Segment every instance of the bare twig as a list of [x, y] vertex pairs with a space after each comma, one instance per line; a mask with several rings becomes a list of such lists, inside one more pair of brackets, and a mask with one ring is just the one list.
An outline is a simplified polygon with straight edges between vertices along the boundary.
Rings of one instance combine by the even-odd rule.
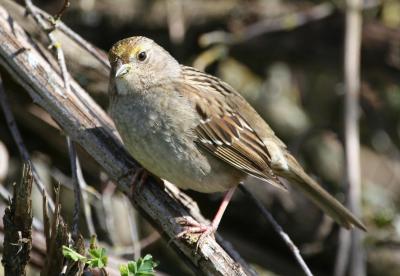
[[[90, 43], [84, 39], [78, 34], [71, 29], [61, 21], [57, 21], [57, 29], [61, 31], [84, 49], [98, 60], [106, 69], [110, 69], [110, 65], [108, 61], [107, 56], [100, 50], [95, 46]], [[34, 6], [33, 9], [35, 9], [42, 17], [46, 19], [51, 18], [51, 16], [42, 10]]]
[[70, 1], [68, 0], [64, 0], [63, 6], [62, 7], [58, 13], [54, 16], [53, 15], [54, 21], [59, 21], [63, 15], [70, 5]]
[[294, 12], [289, 13], [278, 18], [268, 18], [255, 23], [249, 26], [237, 33], [230, 33], [223, 31], [213, 31], [202, 35], [199, 40], [201, 46], [205, 47], [211, 44], [220, 43], [231, 45], [241, 43], [267, 33], [282, 31], [288, 31], [314, 21], [320, 20], [327, 17], [333, 13], [335, 9], [334, 5], [328, 1], [314, 6], [304, 11]]
[[[346, 158], [347, 178], [349, 185], [348, 196], [349, 194], [348, 204], [351, 211], [357, 216], [361, 216], [361, 174], [360, 155], [359, 132], [358, 122], [359, 118], [359, 101], [360, 79], [360, 60], [361, 40], [362, 18], [361, 10], [363, 4], [362, 0], [347, 0], [346, 15], [345, 44], [344, 67], [345, 91], [345, 136]], [[341, 235], [335, 271], [336, 276], [346, 275], [347, 259], [350, 263], [350, 275], [366, 275], [365, 260], [365, 253], [362, 246], [363, 233], [357, 229], [347, 233], [341, 229]], [[346, 235], [351, 235], [351, 247], [348, 242], [350, 237], [346, 237]], [[348, 258], [340, 256], [350, 256]]]
[[110, 180], [108, 180], [105, 184], [105, 186], [101, 194], [101, 205], [105, 215], [104, 216], [105, 227], [112, 243], [114, 243], [116, 239], [116, 238], [115, 234], [118, 232], [115, 229], [116, 224], [114, 220], [114, 217], [112, 213], [112, 197], [115, 191], [116, 187], [116, 185]]
[[[139, 242], [141, 250], [142, 250], [159, 240], [161, 237], [159, 233], [157, 231], [153, 230], [148, 236], [140, 240]], [[114, 254], [119, 255], [125, 255], [132, 254], [132, 246], [123, 246], [121, 247], [114, 247], [112, 251], [113, 251]]]
[[[85, 40], [66, 25], [64, 23], [60, 22], [58, 25], [58, 29], [60, 30], [74, 41], [84, 49], [86, 50], [98, 60], [107, 70], [110, 69], [110, 65], [106, 55], [100, 50], [96, 47]], [[41, 10], [41, 14], [43, 13]]]
[[[78, 237], [78, 228], [81, 205], [81, 195], [84, 202], [84, 210], [85, 220], [87, 223], [90, 235], [95, 234], [94, 226], [92, 221], [90, 207], [85, 201], [87, 198], [84, 187], [86, 186], [76, 152], [75, 147], [67, 135], [67, 143], [70, 160], [74, 186], [75, 200], [73, 216], [72, 233], [74, 240]], [[50, 47], [54, 49], [61, 72], [64, 83], [65, 90], [69, 93], [71, 92], [70, 78], [65, 61], [65, 56], [60, 44], [56, 40], [52, 33], [58, 26], [57, 22], [59, 21], [70, 4], [69, 0], [65, 0], [63, 5], [59, 12], [48, 22], [50, 27], [46, 23], [40, 15], [37, 8], [33, 6], [31, 0], [25, 0], [26, 9], [28, 14], [32, 15], [38, 25], [46, 32], [50, 42]]]
[[[26, 14], [31, 15], [37, 24], [41, 27], [44, 32], [46, 32], [50, 42], [50, 46], [49, 47], [55, 50], [58, 63], [60, 67], [64, 83], [64, 87], [69, 93], [70, 91], [69, 76], [66, 67], [64, 54], [59, 44], [55, 38], [53, 33], [54, 29], [54, 26], [50, 24], [50, 25], [45, 22], [41, 16], [37, 13], [35, 8], [31, 0], [25, 0]], [[64, 98], [65, 96], [63, 93], [62, 95]]]
[[[70, 190], [74, 190], [73, 183], [73, 179], [65, 174], [57, 168], [53, 167], [54, 168], [51, 168], [50, 174], [54, 180], [55, 180], [59, 183], [64, 187]], [[95, 198], [95, 200], [101, 200], [101, 195], [97, 190], [90, 186], [81, 187], [81, 189], [87, 193], [87, 195], [89, 195]], [[89, 197], [88, 198], [87, 202], [90, 202]]]
[[4, 113], [8, 127], [17, 146], [20, 154], [25, 163], [26, 163], [31, 167], [33, 176], [35, 180], [34, 182], [43, 196], [48, 196], [48, 201], [49, 207], [52, 212], [54, 212], [55, 207], [54, 203], [51, 198], [50, 198], [45, 186], [41, 180], [32, 162], [29, 154], [24, 143], [11, 110], [8, 103], [7, 97], [5, 93], [2, 79], [0, 74], [0, 104]]
[[[47, 110], [69, 136], [87, 150], [113, 179], [118, 179], [118, 189], [126, 193], [131, 192], [129, 177], [119, 178], [128, 171], [139, 168], [137, 164], [124, 149], [113, 128], [109, 118], [87, 94], [82, 88], [71, 79], [71, 94], [64, 90], [62, 79], [44, 58], [36, 51], [34, 46], [20, 26], [8, 15], [7, 11], [0, 7], [0, 40], [4, 43], [0, 43], [0, 63], [28, 92], [37, 103]], [[134, 191], [131, 201], [153, 224], [160, 231], [170, 240], [183, 230], [177, 222], [181, 217], [189, 215], [186, 208], [181, 204], [182, 192], [168, 189], [168, 193], [155, 181], [150, 176], [140, 192]], [[233, 250], [228, 254], [212, 237], [207, 237], [197, 251], [195, 244], [198, 239], [172, 239], [171, 246], [186, 257], [193, 267], [205, 274], [212, 275], [249, 275], [253, 274], [243, 260]], [[191, 212], [195, 213], [199, 221], [205, 221], [196, 208], [191, 208]], [[86, 102], [81, 101], [83, 97]], [[235, 256], [235, 260], [230, 256]]]
[[82, 198], [82, 202], [83, 212], [85, 220], [90, 236], [96, 234], [94, 225], [92, 217], [92, 213], [91, 208], [89, 203], [88, 190], [88, 186], [83, 176], [83, 174], [81, 166], [78, 158], [76, 154], [76, 150], [74, 150], [76, 158], [75, 157], [76, 169], [76, 180], [72, 183], [77, 182], [77, 183], [79, 187], [79, 193]]
[[78, 158], [76, 152], [75, 147], [72, 143], [72, 142], [68, 135], [66, 138], [68, 149], [70, 161], [71, 171], [73, 180], [74, 194], [74, 200], [75, 198], [73, 213], [72, 226], [71, 224], [72, 232], [72, 236], [74, 240], [78, 237], [79, 233], [79, 222], [81, 203], [81, 186], [79, 183], [77, 170]]
[[132, 243], [133, 255], [135, 260], [138, 259], [141, 255], [141, 244], [139, 240], [138, 220], [131, 206], [129, 206], [129, 199], [124, 197], [123, 202], [126, 207], [128, 215], [128, 224], [130, 232]]
[[160, 239], [160, 234], [156, 231], [154, 231], [146, 237], [140, 240], [140, 245], [142, 249], [143, 249], [152, 244], [158, 240]]
[[340, 229], [339, 233], [338, 242], [338, 249], [336, 253], [335, 267], [334, 274], [336, 276], [342, 276], [346, 275], [347, 269], [348, 268], [351, 248], [351, 233], [348, 232], [343, 229]]
[[[45, 261], [45, 265], [40, 275], [50, 276], [51, 275], [59, 275], [63, 267], [64, 255], [63, 257], [62, 250], [61, 251], [62, 245], [68, 245], [68, 232], [67, 227], [62, 218], [60, 213], [61, 211], [61, 206], [59, 202], [60, 193], [58, 184], [55, 188], [56, 200], [56, 206], [53, 218], [52, 217], [51, 232], [48, 224], [45, 229], [50, 232], [46, 232], [46, 243], [47, 257]], [[46, 221], [50, 220], [46, 217]]]
[[[252, 39], [268, 33], [286, 31], [290, 31], [310, 23], [321, 20], [328, 17], [334, 13], [336, 9], [335, 4], [329, 1], [317, 4], [312, 7], [305, 10], [290, 12], [276, 18], [268, 18], [259, 21], [244, 28], [238, 32], [234, 33], [222, 31], [213, 31], [202, 35], [199, 40], [199, 44], [204, 47], [206, 47], [211, 44], [221, 43], [228, 45], [232, 45], [245, 42]], [[381, 4], [381, 0], [368, 0], [363, 3], [362, 9], [368, 9], [373, 8]]]
[[305, 262], [301, 255], [299, 250], [288, 235], [273, 217], [271, 214], [255, 196], [242, 184], [240, 184], [239, 187], [241, 191], [253, 201], [266, 219], [272, 225], [274, 229], [280, 236], [294, 256], [304, 273], [305, 275], [309, 276], [313, 275], [311, 271]]

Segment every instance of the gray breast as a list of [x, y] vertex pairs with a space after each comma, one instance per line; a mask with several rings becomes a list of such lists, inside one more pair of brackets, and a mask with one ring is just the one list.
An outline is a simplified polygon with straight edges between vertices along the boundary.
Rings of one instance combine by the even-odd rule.
[[197, 146], [192, 135], [192, 130], [197, 124], [199, 119], [193, 116], [197, 115], [189, 103], [185, 104], [182, 98], [174, 97], [169, 97], [164, 102], [154, 98], [155, 94], [144, 96], [122, 96], [118, 97], [111, 102], [110, 109], [110, 113], [114, 120], [128, 150], [133, 156], [138, 161], [146, 168], [159, 177], [166, 179], [183, 188], [188, 185], [188, 182], [202, 182], [211, 169], [209, 161], [202, 151], [201, 152]]

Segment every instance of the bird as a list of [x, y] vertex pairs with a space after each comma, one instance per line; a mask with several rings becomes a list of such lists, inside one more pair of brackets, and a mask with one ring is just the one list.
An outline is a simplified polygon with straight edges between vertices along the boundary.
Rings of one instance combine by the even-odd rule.
[[109, 60], [111, 65], [109, 87], [109, 112], [128, 151], [145, 169], [159, 178], [167, 180], [182, 189], [189, 189], [203, 193], [225, 192], [222, 202], [211, 223], [207, 225], [188, 219], [181, 223], [184, 229], [177, 237], [193, 233], [199, 234], [199, 241], [216, 232], [225, 211], [239, 183], [249, 175], [255, 177], [280, 189], [287, 190], [282, 178], [300, 190], [323, 211], [343, 227], [349, 229], [354, 226], [366, 232], [365, 225], [307, 174], [283, 142], [275, 134], [268, 124], [238, 92], [227, 83], [216, 77], [188, 66], [182, 65], [167, 51], [151, 39], [141, 36], [134, 36], [117, 41], [109, 50]]

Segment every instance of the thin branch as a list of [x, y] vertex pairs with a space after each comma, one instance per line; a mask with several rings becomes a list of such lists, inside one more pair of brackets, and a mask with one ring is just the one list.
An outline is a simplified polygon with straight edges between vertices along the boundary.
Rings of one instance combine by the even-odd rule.
[[54, 203], [48, 193], [45, 186], [41, 180], [34, 166], [27, 149], [24, 143], [21, 135], [18, 128], [14, 117], [10, 107], [8, 101], [6, 94], [4, 90], [3, 81], [0, 74], [0, 104], [2, 108], [7, 124], [21, 156], [25, 163], [31, 167], [33, 176], [35, 181], [34, 182], [37, 187], [42, 195], [47, 197], [50, 210], [54, 213], [55, 207]]
[[68, 149], [69, 156], [70, 160], [71, 171], [73, 180], [74, 194], [74, 200], [75, 198], [73, 213], [72, 226], [71, 224], [72, 230], [72, 236], [75, 241], [79, 234], [79, 222], [81, 203], [81, 193], [82, 193], [78, 178], [77, 171], [77, 167], [78, 159], [75, 148], [69, 136], [66, 137], [66, 138]]
[[132, 244], [133, 255], [135, 260], [138, 259], [141, 255], [141, 244], [139, 239], [138, 222], [137, 218], [131, 206], [129, 206], [129, 199], [125, 197], [123, 200], [123, 203], [126, 207], [128, 214], [128, 225], [129, 227]]
[[[70, 177], [66, 175], [56, 167], [52, 167], [54, 168], [51, 168], [50, 173], [51, 177], [59, 183], [64, 187], [70, 190], [74, 189], [71, 177]], [[87, 193], [89, 195], [95, 198], [95, 200], [101, 200], [101, 195], [97, 190], [90, 186], [81, 187], [81, 189]], [[90, 202], [89, 197], [88, 198], [87, 202]]]
[[91, 208], [89, 203], [89, 199], [87, 191], [88, 191], [88, 186], [83, 176], [82, 168], [81, 167], [80, 162], [77, 156], [76, 157], [76, 171], [77, 181], [79, 185], [79, 189], [81, 192], [83, 211], [84, 216], [85, 220], [90, 236], [95, 235], [96, 233], [93, 220], [92, 217], [92, 213]]
[[[157, 231], [153, 230], [148, 236], [144, 238], [139, 241], [140, 247], [142, 250], [159, 240], [161, 237], [159, 233]], [[114, 247], [112, 250], [113, 254], [120, 256], [124, 256], [132, 254], [132, 246], [117, 246], [119, 247]]]
[[59, 21], [65, 12], [69, 7], [70, 5], [70, 1], [68, 0], [64, 0], [63, 6], [62, 7], [58, 13], [54, 16], [53, 17], [55, 21]]
[[253, 201], [261, 212], [261, 213], [266, 219], [272, 225], [274, 229], [280, 236], [294, 256], [304, 273], [305, 275], [309, 276], [313, 275], [311, 271], [307, 265], [302, 257], [298, 248], [293, 242], [289, 236], [282, 228], [279, 224], [273, 217], [271, 214], [257, 198], [242, 184], [240, 184], [239, 187], [242, 192]]
[[257, 22], [236, 33], [231, 33], [223, 31], [213, 31], [202, 35], [199, 40], [200, 44], [205, 47], [211, 44], [220, 43], [232, 45], [244, 42], [268, 33], [280, 31], [288, 31], [299, 27], [314, 21], [317, 21], [327, 17], [333, 13], [335, 9], [334, 4], [326, 2], [324, 3], [318, 4], [304, 11], [292, 12], [276, 18], [268, 18]]
[[104, 188], [101, 192], [101, 203], [102, 209], [104, 213], [104, 220], [106, 232], [107, 234], [113, 245], [116, 239], [116, 235], [117, 231], [115, 229], [116, 225], [112, 211], [112, 197], [116, 189], [116, 187], [115, 183], [110, 180], [107, 180]]
[[63, 245], [68, 245], [69, 235], [67, 228], [67, 226], [61, 216], [60, 193], [60, 186], [55, 184], [55, 200], [56, 208], [51, 221], [52, 221], [50, 226], [50, 219], [46, 211], [45, 204], [43, 207], [45, 224], [46, 236], [46, 251], [47, 255], [44, 267], [41, 272], [41, 275], [47, 275], [45, 276], [55, 275], [59, 275], [63, 267], [64, 257], [61, 249]]
[[[61, 21], [60, 20], [56, 22], [57, 26], [57, 29], [61, 31], [84, 49], [93, 56], [108, 70], [110, 69], [110, 65], [106, 55], [100, 50], [95, 46], [90, 43], [84, 39], [78, 34], [71, 29]], [[44, 11], [34, 6], [31, 8], [35, 10], [42, 16], [42, 18], [49, 20], [52, 17]]]
[[[80, 195], [82, 198], [83, 213], [85, 217], [85, 221], [87, 225], [88, 231], [91, 237], [95, 233], [95, 229], [92, 217], [92, 213], [91, 208], [89, 201], [89, 194], [97, 200], [101, 200], [101, 195], [93, 188], [87, 185], [86, 181], [83, 177], [83, 175], [79, 160], [75, 155], [76, 165], [75, 173], [77, 181], [65, 175], [57, 168], [53, 168], [50, 173], [52, 177], [56, 180], [63, 186], [74, 191], [75, 195], [76, 196]], [[77, 182], [79, 187], [78, 189], [82, 192], [77, 192], [75, 182]], [[74, 146], [74, 151], [76, 155], [75, 147]], [[72, 170], [72, 163], [71, 168]]]
[[[93, 223], [91, 217], [91, 212], [90, 208], [85, 201], [87, 198], [84, 187], [87, 185], [84, 179], [76, 152], [75, 147], [68, 136], [66, 137], [73, 179], [75, 200], [73, 215], [72, 234], [75, 241], [79, 233], [78, 229], [81, 204], [81, 195], [84, 202], [84, 213], [90, 235], [95, 234]], [[46, 23], [40, 15], [30, 0], [25, 0], [27, 14], [32, 15], [38, 25], [46, 32], [50, 42], [50, 48], [54, 49], [61, 72], [64, 83], [64, 87], [67, 92], [71, 94], [70, 76], [67, 69], [65, 61], [65, 56], [60, 44], [56, 40], [52, 32], [58, 28], [57, 22], [59, 21], [70, 4], [69, 0], [65, 0], [63, 6], [57, 14]], [[48, 24], [50, 24], [50, 29], [48, 25]]]
[[[214, 44], [220, 43], [228, 45], [233, 45], [241, 43], [269, 33], [286, 31], [290, 31], [310, 23], [324, 19], [328, 17], [334, 13], [336, 9], [335, 4], [330, 1], [327, 1], [313, 6], [304, 10], [296, 11], [292, 11], [276, 18], [268, 18], [261, 20], [246, 27], [237, 32], [213, 31], [202, 35], [199, 40], [199, 44], [204, 47]], [[374, 8], [380, 5], [382, 1], [380, 0], [368, 0], [363, 3], [362, 9], [369, 9]]]
[[[359, 120], [359, 102], [360, 80], [360, 60], [361, 42], [362, 20], [362, 0], [347, 0], [346, 15], [344, 67], [345, 91], [345, 123], [345, 136], [346, 158], [347, 178], [349, 185], [348, 196], [348, 205], [351, 211], [357, 216], [361, 216], [361, 176], [360, 153], [359, 130], [358, 122]], [[350, 275], [366, 275], [365, 257], [365, 253], [362, 246], [363, 234], [360, 230], [351, 231], [351, 247], [348, 242], [349, 238], [344, 235], [350, 235], [342, 230], [335, 271], [336, 276], [346, 275], [347, 259], [350, 263]], [[341, 258], [342, 255], [350, 257], [348, 258]]]
[[[54, 29], [54, 26], [50, 24], [50, 25], [45, 22], [41, 16], [37, 13], [35, 8], [31, 0], [25, 0], [26, 14], [31, 15], [37, 24], [41, 27], [44, 32], [46, 32], [50, 42], [49, 48], [55, 49], [57, 60], [61, 70], [61, 74], [63, 78], [64, 83], [64, 87], [68, 92], [72, 91], [70, 89], [69, 76], [66, 69], [65, 60], [64, 54], [59, 44], [55, 38], [53, 33]], [[65, 97], [64, 93], [61, 95]]]
[[[0, 43], [0, 63], [13, 77], [20, 84], [26, 89], [32, 98], [48, 112], [49, 112], [71, 139], [79, 143], [100, 164], [110, 177], [118, 181], [118, 189], [128, 194], [131, 192], [129, 177], [119, 177], [140, 167], [126, 151], [118, 137], [115, 128], [109, 123], [110, 119], [75, 81], [71, 79], [71, 94], [64, 89], [63, 80], [45, 59], [38, 53], [24, 31], [9, 15], [6, 10], [0, 7], [0, 40], [4, 43]], [[181, 199], [186, 196], [180, 192], [166, 186], [164, 189], [158, 182], [149, 177], [140, 192], [134, 191], [131, 201], [137, 208], [141, 214], [145, 215], [154, 226], [168, 239], [172, 239], [171, 246], [187, 259], [197, 271], [210, 275], [254, 275], [246, 264], [233, 250], [228, 254], [212, 237], [208, 237], [196, 252], [196, 239], [173, 239], [176, 235], [182, 231], [182, 226], [176, 222], [184, 216], [189, 216], [188, 212]], [[197, 219], [201, 222], [205, 220], [195, 208], [190, 208], [191, 213], [195, 213]], [[85, 103], [80, 99], [85, 98]], [[231, 256], [237, 256], [233, 260]]]
[[158, 240], [160, 239], [160, 234], [156, 231], [154, 231], [146, 237], [140, 240], [140, 247], [143, 249], [152, 244]]
[[343, 229], [340, 229], [339, 233], [338, 242], [338, 250], [337, 248], [335, 263], [334, 276], [345, 276], [346, 274], [350, 259], [351, 247], [351, 233]]

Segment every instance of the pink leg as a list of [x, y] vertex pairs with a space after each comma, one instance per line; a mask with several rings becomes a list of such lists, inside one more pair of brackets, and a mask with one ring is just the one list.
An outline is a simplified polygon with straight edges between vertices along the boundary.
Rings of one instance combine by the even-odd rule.
[[217, 230], [223, 215], [233, 195], [235, 191], [236, 187], [234, 187], [227, 191], [219, 208], [212, 222], [211, 226]]
[[217, 212], [212, 221], [211, 225], [203, 225], [197, 222], [192, 219], [188, 219], [186, 218], [179, 222], [181, 225], [185, 226], [185, 230], [179, 233], [176, 237], [179, 238], [186, 234], [197, 233], [201, 233], [198, 241], [198, 245], [203, 241], [206, 236], [210, 235], [215, 233], [219, 225], [223, 215], [235, 191], [236, 187], [234, 187], [227, 191], [219, 208]]

